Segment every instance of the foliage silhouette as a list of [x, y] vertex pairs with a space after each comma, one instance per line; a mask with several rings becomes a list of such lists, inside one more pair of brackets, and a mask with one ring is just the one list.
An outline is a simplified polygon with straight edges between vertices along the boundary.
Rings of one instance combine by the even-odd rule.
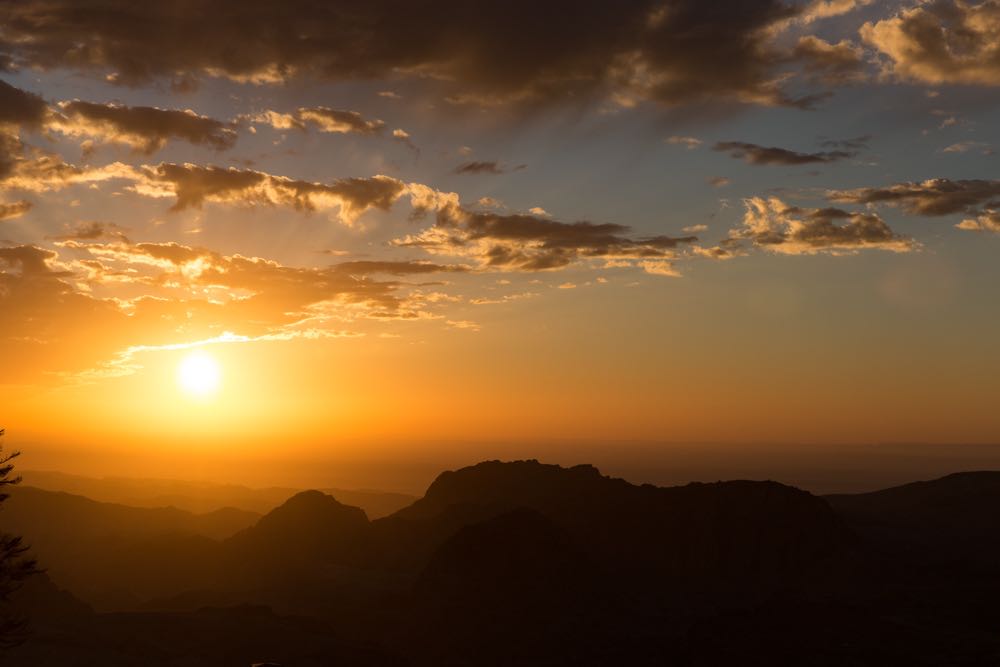
[[[9, 648], [22, 643], [26, 638], [27, 627], [24, 619], [8, 610], [6, 606], [12, 594], [18, 590], [25, 579], [39, 572], [35, 559], [27, 556], [28, 548], [21, 537], [0, 532], [0, 610], [0, 648]], [[21, 454], [17, 450], [5, 454], [0, 444], [0, 505], [10, 497], [6, 489], [19, 483], [22, 478], [12, 475], [14, 467], [13, 461]], [[5, 434], [5, 430], [0, 428], [0, 439]]]

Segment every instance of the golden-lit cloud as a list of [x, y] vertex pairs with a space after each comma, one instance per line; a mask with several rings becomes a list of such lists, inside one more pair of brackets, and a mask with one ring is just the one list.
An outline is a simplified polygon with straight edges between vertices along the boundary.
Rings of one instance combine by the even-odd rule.
[[702, 140], [695, 137], [675, 135], [667, 138], [667, 143], [674, 145], [680, 145], [689, 150], [697, 149], [703, 142]]
[[619, 224], [582, 222], [566, 223], [535, 215], [520, 214], [502, 215], [491, 212], [474, 212], [452, 204], [441, 209], [433, 226], [393, 242], [399, 247], [419, 247], [430, 253], [470, 259], [485, 268], [514, 271], [537, 271], [563, 268], [573, 264], [592, 260], [638, 266], [652, 273], [664, 274], [670, 261], [678, 256], [678, 248], [698, 240], [693, 236], [680, 237], [658, 236], [637, 239], [626, 236], [630, 228]]
[[865, 249], [877, 249], [895, 252], [909, 252], [919, 247], [914, 240], [895, 234], [882, 219], [871, 213], [853, 213], [834, 208], [813, 209], [791, 206], [777, 198], [754, 197], [745, 200], [746, 209], [741, 226], [731, 232], [731, 239], [750, 241], [754, 246], [771, 252], [790, 255], [843, 254]]
[[116, 162], [96, 167], [74, 165], [65, 161], [60, 155], [23, 144], [15, 137], [5, 137], [0, 133], [0, 189], [15, 189], [38, 193], [57, 190], [80, 184], [94, 184], [111, 180], [135, 180], [140, 177], [135, 168], [120, 162]]
[[0, 247], [0, 309], [3, 313], [4, 323], [0, 348], [0, 364], [4, 369], [2, 383], [37, 382], [43, 373], [52, 374], [63, 371], [83, 370], [113, 352], [115, 342], [126, 343], [124, 338], [118, 338], [127, 322], [115, 304], [80, 292], [67, 282], [71, 274], [57, 263], [57, 252], [32, 246]]
[[31, 202], [23, 200], [8, 203], [0, 202], [0, 221], [6, 220], [19, 217], [30, 211], [33, 206]]
[[928, 84], [967, 84], [993, 86], [1000, 85], [1000, 4], [992, 0], [975, 4], [961, 0], [941, 0], [937, 2], [923, 2], [899, 12], [894, 16], [878, 21], [865, 23], [859, 30], [863, 40], [887, 57], [887, 73], [901, 79]]
[[819, 20], [844, 15], [857, 9], [871, 4], [874, 0], [812, 0], [812, 2], [808, 3], [797, 18], [800, 23], [808, 24]]
[[968, 231], [983, 231], [996, 233], [1000, 233], [1000, 211], [992, 210], [987, 210], [975, 218], [969, 219], [965, 219], [956, 225], [957, 228]]
[[373, 136], [383, 134], [386, 124], [380, 120], [367, 120], [359, 112], [347, 110], [339, 110], [326, 107], [300, 107], [295, 113], [284, 113], [270, 110], [254, 114], [248, 118], [254, 123], [267, 125], [279, 130], [288, 130], [293, 129], [304, 130], [310, 126], [321, 132], [345, 134], [350, 133]]
[[915, 182], [900, 183], [885, 187], [869, 187], [846, 190], [835, 190], [827, 193], [828, 198], [833, 201], [860, 204], [886, 204], [899, 207], [908, 213], [926, 216], [936, 216], [974, 212], [978, 206], [985, 204], [1000, 197], [1000, 180], [954, 180], [941, 178]]
[[[229, 255], [176, 243], [131, 243], [115, 226], [85, 225], [56, 242], [60, 251], [32, 246], [0, 247], [0, 309], [4, 314], [0, 363], [5, 369], [5, 382], [16, 382], [25, 375], [89, 372], [117, 363], [135, 351], [218, 337], [224, 331], [253, 340], [310, 337], [343, 336], [350, 323], [364, 317], [385, 319], [417, 316], [407, 294], [410, 287], [401, 277], [467, 271], [465, 266], [409, 261], [353, 261], [326, 267], [290, 267], [264, 258]], [[136, 296], [125, 298], [95, 294], [113, 287], [128, 287]], [[432, 302], [416, 299], [422, 307]]]
[[149, 155], [163, 148], [169, 139], [178, 139], [197, 145], [204, 145], [217, 150], [223, 150], [233, 147], [238, 134], [229, 124], [188, 110], [171, 110], [142, 106], [132, 107], [116, 104], [100, 104], [75, 100], [58, 103], [57, 110], [47, 121], [47, 128], [66, 135], [91, 141], [125, 144], [140, 153]]
[[252, 170], [183, 164], [162, 163], [155, 166], [144, 166], [138, 170], [139, 177], [131, 189], [148, 197], [176, 197], [173, 210], [199, 207], [206, 202], [245, 205], [283, 205], [302, 211], [337, 208], [340, 220], [351, 225], [361, 214], [372, 208], [388, 210], [406, 189], [405, 184], [391, 177], [379, 175], [369, 178], [346, 178], [327, 184], [303, 181]]
[[792, 52], [793, 57], [803, 63], [803, 73], [823, 83], [830, 85], [841, 85], [861, 82], [866, 78], [864, 56], [864, 52], [861, 47], [847, 40], [831, 43], [813, 35], [807, 35], [799, 38]]

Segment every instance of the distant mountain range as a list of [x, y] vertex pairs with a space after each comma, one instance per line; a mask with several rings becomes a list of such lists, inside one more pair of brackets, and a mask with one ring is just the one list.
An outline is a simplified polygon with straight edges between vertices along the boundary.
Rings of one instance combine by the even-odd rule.
[[[252, 488], [240, 485], [165, 479], [114, 477], [95, 478], [51, 471], [20, 470], [25, 485], [47, 490], [64, 492], [85, 496], [94, 500], [138, 507], [172, 507], [197, 513], [205, 513], [224, 508], [235, 508], [262, 514], [267, 513], [303, 489], [287, 487]], [[412, 503], [416, 498], [407, 494], [370, 490], [324, 488], [319, 490], [336, 497], [342, 502], [362, 508], [372, 519], [388, 515]]]
[[[879, 665], [1000, 664], [1000, 613], [990, 601], [1000, 595], [999, 542], [993, 517], [1000, 514], [1000, 472], [964, 473], [867, 494], [820, 497], [774, 482], [736, 481], [663, 488], [604, 477], [593, 466], [560, 467], [531, 461], [489, 462], [441, 474], [421, 498], [387, 516], [370, 520], [365, 511], [320, 491], [301, 491], [261, 517], [239, 509], [196, 514], [174, 509], [133, 508], [24, 487], [15, 490], [2, 517], [4, 530], [23, 533], [49, 574], [21, 592], [20, 603], [38, 628], [33, 640], [10, 654], [24, 665], [128, 664], [142, 653], [144, 665], [246, 664], [272, 659], [290, 665], [363, 664], [468, 665], [645, 664], [718, 664]], [[180, 644], [169, 639], [178, 631], [186, 637]]]

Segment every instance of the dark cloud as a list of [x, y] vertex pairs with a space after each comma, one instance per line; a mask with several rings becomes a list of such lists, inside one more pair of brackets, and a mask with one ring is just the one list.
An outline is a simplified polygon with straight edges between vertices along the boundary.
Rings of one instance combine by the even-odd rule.
[[11, 175], [22, 158], [23, 152], [23, 145], [16, 135], [5, 132], [0, 128], [0, 180], [4, 180]]
[[935, 0], [902, 10], [894, 16], [880, 21], [865, 23], [860, 30], [861, 38], [888, 57], [887, 72], [901, 79], [931, 84], [966, 84], [995, 86], [1000, 85], [1000, 1], [988, 0], [974, 4], [960, 0]]
[[633, 238], [628, 236], [629, 228], [620, 224], [583, 222], [565, 223], [538, 216], [521, 214], [503, 215], [490, 212], [473, 212], [454, 205], [439, 211], [435, 225], [419, 233], [396, 241], [395, 245], [420, 247], [433, 253], [469, 258], [488, 268], [511, 270], [535, 271], [562, 268], [577, 262], [593, 259], [626, 265], [639, 265], [651, 272], [665, 272], [679, 247], [697, 241], [695, 236]]
[[779, 199], [754, 197], [745, 200], [746, 210], [742, 225], [730, 233], [731, 240], [748, 240], [755, 246], [777, 253], [793, 255], [830, 254], [843, 254], [865, 249], [877, 249], [902, 252], [914, 251], [918, 246], [912, 239], [898, 235], [876, 214], [851, 212], [835, 208], [812, 209], [790, 206]]
[[428, 262], [408, 261], [393, 261], [357, 260], [335, 264], [332, 268], [336, 271], [356, 276], [376, 274], [401, 275], [413, 275], [430, 273], [453, 272], [464, 272], [469, 270], [466, 266], [454, 265], [445, 266]]
[[135, 107], [113, 104], [99, 104], [76, 100], [59, 104], [60, 113], [48, 123], [49, 127], [68, 135], [82, 137], [91, 137], [108, 142], [123, 143], [144, 154], [151, 154], [163, 147], [169, 139], [179, 139], [197, 145], [205, 145], [217, 150], [232, 148], [238, 135], [230, 124], [186, 110], [171, 110], [140, 106]]
[[965, 180], [931, 179], [919, 183], [907, 182], [879, 188], [875, 187], [829, 191], [826, 196], [832, 201], [865, 204], [887, 204], [899, 207], [909, 213], [927, 216], [938, 216], [959, 213], [975, 213], [978, 206], [1000, 206], [1000, 180]]
[[24, 91], [0, 80], [0, 125], [8, 125], [22, 126], [33, 129], [39, 127], [46, 117], [48, 110], [46, 103], [40, 96], [30, 92]]
[[840, 140], [832, 139], [825, 139], [820, 141], [820, 145], [825, 148], [830, 148], [847, 150], [852, 151], [859, 151], [869, 148], [869, 142], [873, 139], [872, 135], [864, 135], [858, 137]]
[[501, 174], [508, 171], [495, 161], [471, 161], [460, 164], [452, 171], [457, 174]]
[[74, 225], [64, 234], [52, 237], [53, 240], [59, 241], [108, 239], [129, 242], [125, 234], [127, 230], [114, 223], [94, 221], [88, 222], [81, 222]]
[[780, 0], [669, 0], [627, 0], [617, 3], [490, 1], [472, 3], [447, 0], [430, 11], [425, 6], [378, 0], [317, 3], [310, 0], [208, 0], [198, 3], [135, 3], [124, 0], [52, 0], [42, 3], [6, 3], [0, 6], [0, 51], [22, 65], [114, 71], [116, 81], [131, 85], [157, 76], [176, 81], [203, 74], [219, 74], [242, 80], [279, 81], [301, 74], [335, 79], [372, 79], [407, 73], [446, 84], [453, 100], [487, 103], [518, 101], [575, 101], [595, 93], [675, 104], [721, 99], [757, 104], [806, 106], [812, 98], [793, 98], [783, 89], [780, 69], [788, 60], [772, 46], [775, 29], [803, 11], [803, 6]]
[[712, 149], [716, 151], [729, 153], [731, 157], [742, 159], [749, 164], [760, 165], [784, 165], [788, 166], [821, 163], [828, 163], [850, 158], [858, 155], [856, 151], [837, 150], [813, 153], [803, 153], [776, 147], [767, 147], [745, 142], [718, 142]]

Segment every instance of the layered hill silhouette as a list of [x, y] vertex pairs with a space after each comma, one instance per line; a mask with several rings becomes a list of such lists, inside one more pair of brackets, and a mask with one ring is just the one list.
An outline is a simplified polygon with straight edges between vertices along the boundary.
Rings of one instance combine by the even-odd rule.
[[[111, 477], [96, 478], [51, 471], [26, 470], [21, 473], [26, 485], [46, 490], [66, 492], [105, 502], [148, 508], [173, 507], [195, 513], [207, 513], [224, 508], [236, 508], [264, 515], [303, 489], [287, 487], [252, 488], [241, 485], [166, 479]], [[376, 518], [388, 515], [412, 503], [416, 498], [406, 494], [372, 490], [325, 488], [320, 490], [349, 505], [361, 507], [369, 517]]]
[[[252, 659], [315, 665], [354, 655], [360, 664], [976, 664], [1000, 656], [999, 615], [987, 602], [1000, 592], [1000, 573], [971, 556], [977, 543], [995, 555], [996, 538], [989, 519], [1000, 507], [1000, 473], [967, 473], [868, 494], [822, 498], [776, 482], [734, 481], [661, 488], [606, 477], [590, 465], [567, 468], [530, 461], [490, 462], [440, 474], [420, 499], [388, 516], [370, 520], [364, 511], [319, 491], [300, 492], [260, 518], [231, 512], [226, 517], [120, 507], [24, 488], [10, 502], [12, 512], [22, 502], [18, 524], [52, 578], [35, 598], [61, 601], [77, 611], [47, 613], [37, 604], [32, 614], [51, 624], [45, 632], [14, 653], [34, 664], [74, 664], [55, 661], [74, 645], [95, 657], [117, 632], [137, 636], [137, 651], [152, 650], [169, 665], [176, 656], [166, 637], [187, 627], [192, 638], [215, 627], [220, 644], [234, 643], [232, 664]], [[271, 625], [289, 646], [256, 643], [234, 629], [243, 626], [262, 632]], [[66, 518], [37, 528], [47, 511]], [[193, 641], [185, 650], [223, 656]], [[954, 565], [976, 561], [967, 571]], [[953, 561], [942, 569], [942, 553]]]
[[952, 474], [936, 480], [916, 482], [871, 493], [848, 495], [830, 495], [825, 498], [859, 533], [874, 541], [908, 548], [929, 549], [939, 553], [959, 553], [964, 557], [981, 557], [994, 561], [1000, 556], [1000, 532], [997, 528], [997, 511], [1000, 507], [1000, 471], [979, 471]]

